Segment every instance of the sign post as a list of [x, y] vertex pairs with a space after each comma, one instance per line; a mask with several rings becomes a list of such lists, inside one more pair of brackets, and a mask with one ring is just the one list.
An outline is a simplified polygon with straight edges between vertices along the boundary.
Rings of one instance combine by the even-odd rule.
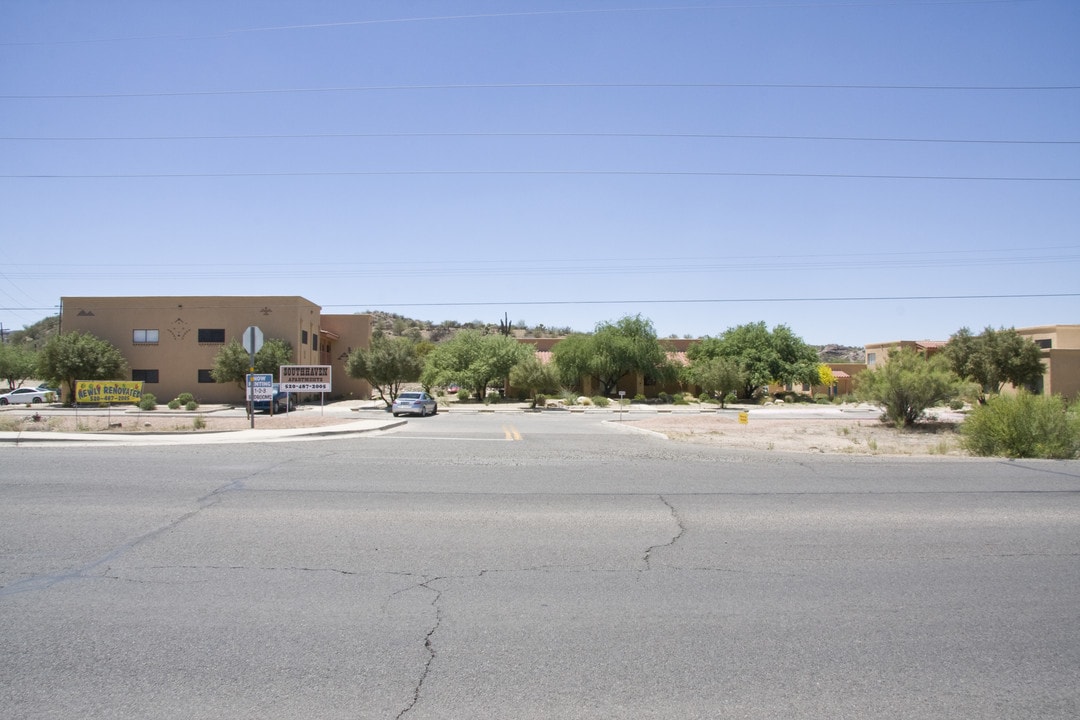
[[[254, 429], [254, 409], [252, 403], [253, 388], [251, 382], [254, 372], [254, 356], [260, 350], [264, 343], [264, 338], [262, 330], [256, 326], [249, 326], [244, 330], [242, 338], [242, 344], [244, 348], [249, 354], [249, 370], [247, 388], [247, 408], [250, 419], [250, 427]], [[271, 393], [271, 403], [272, 401], [272, 391]]]

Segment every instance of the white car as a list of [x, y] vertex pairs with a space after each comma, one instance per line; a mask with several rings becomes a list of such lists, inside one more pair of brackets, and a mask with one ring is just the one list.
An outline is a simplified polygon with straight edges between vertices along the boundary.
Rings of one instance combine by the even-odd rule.
[[14, 390], [6, 393], [0, 394], [0, 405], [40, 403], [45, 402], [55, 402], [57, 398], [56, 394], [52, 389], [44, 390], [37, 388], [18, 388]]

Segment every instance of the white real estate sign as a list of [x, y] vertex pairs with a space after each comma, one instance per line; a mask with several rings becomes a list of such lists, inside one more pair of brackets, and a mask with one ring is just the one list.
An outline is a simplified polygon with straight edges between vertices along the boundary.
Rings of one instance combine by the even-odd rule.
[[249, 374], [246, 376], [247, 400], [252, 401], [261, 401], [272, 400], [274, 395], [272, 374]]
[[331, 391], [331, 366], [325, 365], [281, 365], [279, 369], [279, 389], [284, 392], [301, 392], [324, 393]]

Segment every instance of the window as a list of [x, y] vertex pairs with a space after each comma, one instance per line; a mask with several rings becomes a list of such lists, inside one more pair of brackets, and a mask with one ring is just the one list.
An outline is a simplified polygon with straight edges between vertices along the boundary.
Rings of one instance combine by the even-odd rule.
[[302, 345], [306, 345], [308, 341], [308, 331], [306, 330], [302, 330], [301, 335], [301, 343]]
[[1052, 339], [1040, 339], [1034, 341], [1037, 346], [1042, 349], [1052, 349]]
[[159, 331], [156, 329], [135, 329], [133, 332], [133, 344], [157, 344], [159, 341]]
[[198, 343], [225, 343], [225, 329], [212, 329], [200, 328], [198, 331]]
[[867, 365], [875, 365], [876, 361], [876, 353], [870, 352], [872, 353], [867, 353]]
[[318, 336], [317, 336], [313, 334], [312, 339], [312, 349], [317, 351], [319, 347]]
[[198, 383], [214, 383], [215, 381], [212, 375], [212, 369], [198, 369]]
[[157, 384], [159, 381], [159, 371], [156, 369], [132, 369], [132, 381], [141, 381], [148, 384]]

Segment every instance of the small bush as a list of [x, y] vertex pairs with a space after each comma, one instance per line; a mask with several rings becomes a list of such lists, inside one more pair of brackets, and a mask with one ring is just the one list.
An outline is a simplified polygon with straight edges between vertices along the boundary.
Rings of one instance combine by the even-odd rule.
[[457, 395], [459, 401], [465, 401], [469, 400], [471, 396], [469, 391], [464, 388], [460, 388]]
[[724, 399], [725, 404], [731, 404], [737, 402], [738, 398], [735, 393], [729, 393]]
[[661, 403], [668, 404], [673, 402], [673, 397], [669, 394], [662, 391], [658, 394], [657, 398]]
[[192, 393], [188, 392], [183, 392], [178, 395], [176, 399], [182, 405], [186, 405], [191, 402], [195, 399]]
[[965, 404], [963, 400], [955, 399], [949, 402], [949, 408], [954, 411], [962, 410]]
[[604, 408], [609, 406], [610, 402], [609, 398], [602, 396], [599, 395], [591, 397], [591, 403], [597, 407]]
[[642, 394], [639, 393], [634, 396], [633, 401], [634, 402], [638, 402], [642, 403], [647, 401], [646, 397]]
[[541, 408], [546, 407], [547, 401], [547, 396], [543, 394], [538, 393], [534, 399], [534, 407], [538, 407]]
[[193, 399], [188, 401], [185, 405], [185, 409], [188, 411], [193, 411], [197, 409], [200, 405]]
[[1015, 395], [991, 397], [986, 404], [976, 407], [961, 427], [964, 447], [975, 455], [1026, 458], [1070, 459], [1076, 457], [1080, 451], [1080, 413], [1067, 412], [1063, 400], [1058, 396], [1047, 397], [1022, 391]]
[[143, 393], [138, 404], [139, 410], [150, 411], [155, 410], [157, 406], [156, 397], [150, 393]]
[[173, 399], [167, 405], [170, 410], [176, 410], [180, 408], [181, 404], [179, 399]]
[[673, 403], [677, 405], [688, 405], [690, 404], [684, 393], [676, 393], [673, 397]]
[[194, 417], [192, 425], [194, 430], [198, 430], [206, 428], [206, 422], [202, 415]]

